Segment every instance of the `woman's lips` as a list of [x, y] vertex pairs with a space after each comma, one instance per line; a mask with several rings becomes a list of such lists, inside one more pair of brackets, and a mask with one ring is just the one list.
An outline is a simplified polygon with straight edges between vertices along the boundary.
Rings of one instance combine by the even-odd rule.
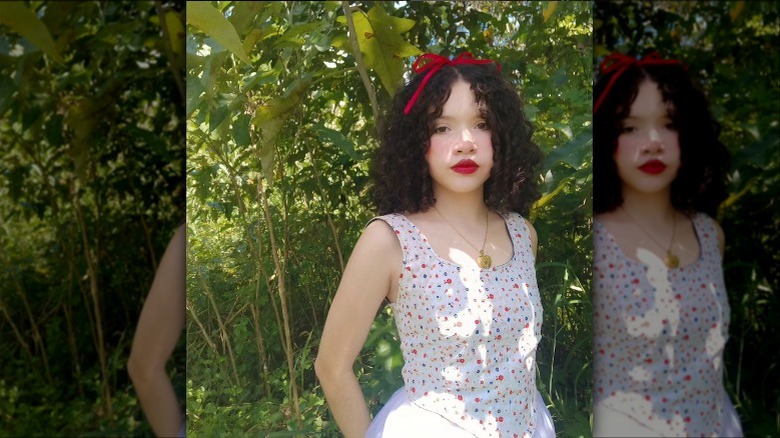
[[462, 160], [450, 168], [454, 171], [463, 174], [471, 174], [477, 171], [480, 166], [472, 160]]
[[641, 171], [646, 173], [655, 175], [663, 172], [667, 167], [664, 163], [659, 160], [651, 160], [647, 162], [638, 167]]

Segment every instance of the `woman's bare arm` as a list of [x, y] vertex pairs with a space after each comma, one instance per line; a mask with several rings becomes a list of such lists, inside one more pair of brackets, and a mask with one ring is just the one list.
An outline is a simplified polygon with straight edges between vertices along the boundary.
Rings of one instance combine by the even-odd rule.
[[368, 225], [357, 243], [348, 263], [327, 317], [315, 365], [315, 369], [330, 408], [341, 430], [347, 438], [363, 438], [371, 422], [365, 399], [353, 370], [353, 364], [365, 341], [378, 309], [393, 283], [392, 279], [400, 273], [402, 260], [401, 248], [391, 228], [383, 221], [376, 221]]
[[128, 371], [140, 401], [143, 410], [155, 433], [159, 436], [173, 437], [178, 435], [182, 424], [182, 414], [172, 385], [166, 372], [166, 364], [174, 349], [184, 327], [185, 311], [185, 229], [183, 225], [176, 231], [165, 252], [156, 273], [149, 293], [143, 307], [135, 333], [128, 363]]
[[714, 225], [715, 225], [718, 243], [719, 249], [721, 256], [721, 258], [723, 258], [725, 254], [725, 234], [722, 228], [718, 222], [714, 220]]
[[532, 250], [534, 255], [535, 260], [537, 256], [538, 240], [538, 236], [536, 231], [532, 224], [526, 218], [526, 223], [529, 229], [529, 237], [531, 241]]

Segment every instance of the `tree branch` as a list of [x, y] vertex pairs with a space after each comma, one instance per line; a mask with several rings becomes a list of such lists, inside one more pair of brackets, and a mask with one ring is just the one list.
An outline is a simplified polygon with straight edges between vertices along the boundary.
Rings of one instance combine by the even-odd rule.
[[367, 92], [370, 102], [375, 120], [378, 120], [379, 116], [378, 104], [377, 102], [376, 93], [370, 80], [360, 49], [355, 26], [352, 16], [352, 9], [347, 0], [343, 0], [342, 5], [347, 21], [349, 32], [349, 37], [360, 75]]
[[186, 105], [186, 93], [183, 79], [181, 73], [174, 65], [174, 55], [171, 43], [170, 36], [161, 2], [161, 0], [156, 0], [155, 5], [156, 11], [159, 19], [163, 34], [163, 42], [168, 58], [168, 64], [173, 76], [175, 82], [185, 105]]

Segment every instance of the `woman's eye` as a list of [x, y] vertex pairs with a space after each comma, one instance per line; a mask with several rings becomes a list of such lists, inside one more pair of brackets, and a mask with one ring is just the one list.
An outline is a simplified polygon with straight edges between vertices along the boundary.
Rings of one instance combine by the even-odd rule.
[[489, 130], [489, 127], [487, 123], [485, 122], [481, 122], [477, 124], [477, 128], [481, 130]]
[[676, 124], [672, 122], [667, 122], [669, 123], [666, 123], [665, 127], [670, 130], [675, 131], [677, 130], [677, 128]]
[[620, 133], [622, 134], [627, 133], [631, 133], [636, 131], [636, 127], [630, 126], [625, 126], [620, 129]]
[[439, 126], [434, 129], [434, 133], [443, 133], [447, 132], [448, 128], [445, 126]]

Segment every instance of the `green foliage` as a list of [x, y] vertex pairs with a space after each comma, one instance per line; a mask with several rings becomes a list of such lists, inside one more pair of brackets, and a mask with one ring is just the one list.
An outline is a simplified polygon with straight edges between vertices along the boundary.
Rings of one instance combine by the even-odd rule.
[[[166, 13], [166, 21], [179, 15], [175, 4], [149, 2], [16, 2], [0, 7], [0, 166], [0, 368], [0, 435], [150, 435], [127, 375], [126, 364], [136, 322], [162, 252], [184, 214], [183, 88], [178, 89], [169, 64], [176, 46], [166, 50], [156, 5]], [[174, 357], [171, 371], [175, 384], [183, 371], [184, 352], [180, 348]]]
[[[361, 10], [357, 10], [351, 14], [359, 47], [364, 56], [366, 67], [376, 73], [379, 77], [385, 89], [390, 95], [394, 95], [401, 84], [404, 70], [403, 60], [407, 57], [417, 55], [421, 53], [419, 49], [405, 41], [401, 35], [414, 27], [415, 20], [388, 15], [381, 4], [376, 4], [366, 13]], [[346, 25], [347, 21], [346, 16], [341, 16], [336, 20]]]
[[5, 5], [3, 14], [0, 17], [0, 23], [11, 28], [16, 32], [23, 36], [47, 54], [48, 56], [57, 61], [61, 61], [61, 57], [49, 32], [44, 23], [39, 20], [33, 11], [27, 8], [23, 1], [10, 1]]
[[[539, 387], [552, 412], [559, 434], [566, 436], [590, 436], [590, 275], [591, 253], [590, 163], [592, 62], [590, 4], [581, 2], [357, 2], [345, 11], [341, 2], [217, 2], [208, 6], [223, 13], [236, 32], [251, 65], [245, 64], [204, 26], [187, 26], [187, 149], [188, 264], [187, 383], [188, 434], [209, 436], [254, 434], [339, 436], [312, 368], [327, 311], [352, 247], [372, 214], [367, 193], [369, 156], [376, 146], [374, 101], [384, 108], [418, 52], [433, 52], [448, 56], [469, 50], [477, 57], [499, 60], [503, 73], [517, 86], [535, 128], [534, 139], [548, 156], [539, 175], [544, 197], [537, 203], [531, 217], [539, 236], [538, 274], [545, 314], [543, 338], [538, 351]], [[401, 384], [402, 356], [389, 307], [380, 311], [354, 368], [371, 410], [375, 414]], [[358, 61], [348, 34], [348, 16], [355, 20], [362, 62]]]
[[780, 206], [777, 201], [777, 188], [780, 181], [780, 134], [778, 125], [780, 94], [777, 48], [780, 44], [780, 19], [776, 2], [628, 2], [622, 3], [598, 2], [594, 10], [594, 45], [599, 60], [614, 49], [635, 56], [649, 49], [656, 49], [665, 56], [686, 61], [691, 73], [708, 95], [713, 113], [722, 128], [721, 139], [733, 154], [727, 182], [731, 195], [721, 206], [718, 217], [726, 236], [724, 271], [730, 299], [731, 315], [730, 338], [725, 351], [726, 386], [741, 418], [746, 436], [767, 436], [780, 434], [780, 392], [777, 356], [764, 353], [780, 349], [780, 303], [777, 296], [780, 285], [780, 253]]
[[187, 9], [187, 23], [197, 27], [212, 37], [230, 51], [241, 60], [249, 63], [237, 34], [234, 28], [222, 14], [221, 12], [207, 2], [189, 2]]

